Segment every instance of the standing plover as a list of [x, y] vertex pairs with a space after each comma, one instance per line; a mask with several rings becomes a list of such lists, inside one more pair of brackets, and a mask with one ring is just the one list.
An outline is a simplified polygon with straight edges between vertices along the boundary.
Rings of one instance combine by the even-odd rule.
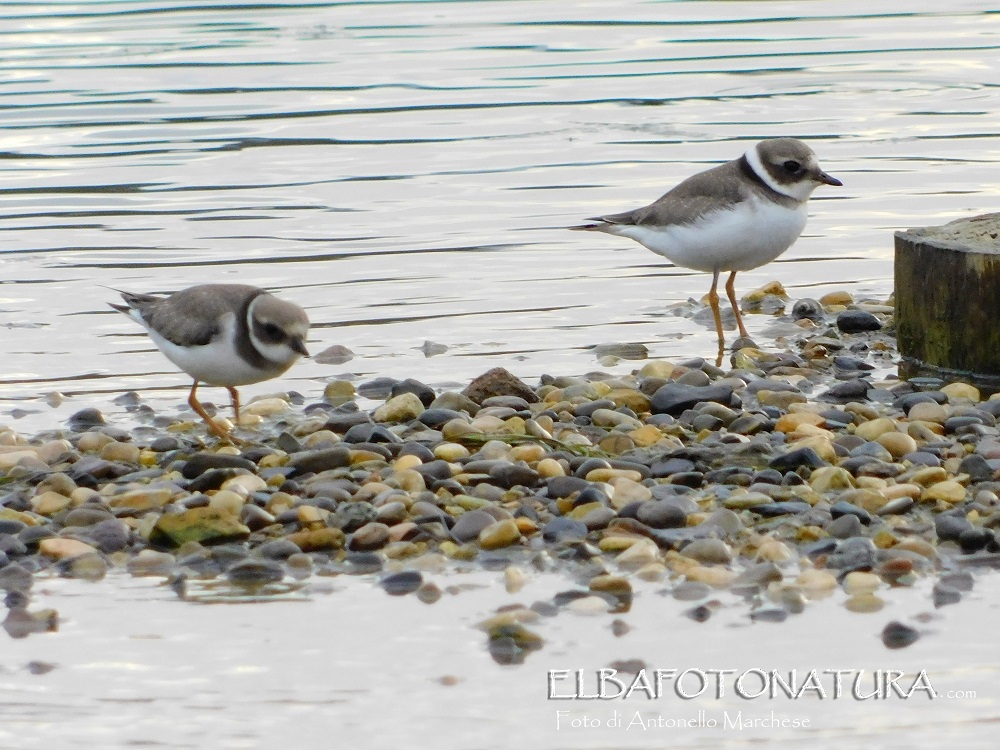
[[841, 186], [841, 181], [823, 172], [811, 147], [791, 137], [761, 140], [741, 157], [688, 178], [651, 204], [631, 211], [593, 218], [589, 224], [575, 226], [570, 229], [599, 231], [630, 238], [681, 266], [714, 274], [709, 298], [718, 336], [720, 354], [725, 346], [717, 288], [720, 271], [731, 272], [725, 286], [742, 337], [747, 336], [734, 287], [736, 273], [763, 265], [775, 259], [791, 246], [803, 230], [807, 216], [806, 204], [814, 189], [821, 184]]
[[236, 284], [207, 284], [190, 287], [164, 297], [120, 291], [126, 305], [110, 305], [145, 327], [154, 343], [168, 359], [194, 379], [188, 403], [207, 423], [212, 432], [226, 440], [231, 440], [229, 433], [209, 416], [195, 396], [199, 383], [227, 388], [231, 396], [236, 422], [239, 423], [239, 397], [236, 387], [271, 379], [283, 373], [301, 356], [309, 356], [305, 344], [309, 321], [305, 311], [293, 303], [281, 300], [256, 287]]

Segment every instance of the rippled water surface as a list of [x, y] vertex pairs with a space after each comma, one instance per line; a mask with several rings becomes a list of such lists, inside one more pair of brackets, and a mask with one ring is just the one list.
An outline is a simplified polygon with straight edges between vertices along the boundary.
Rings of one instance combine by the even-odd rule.
[[[670, 307], [706, 293], [708, 276], [675, 267], [628, 240], [564, 231], [586, 216], [643, 205], [692, 172], [739, 155], [753, 139], [787, 134], [807, 139], [845, 187], [818, 190], [805, 235], [778, 263], [740, 275], [741, 291], [778, 278], [795, 298], [844, 287], [859, 297], [886, 297], [891, 291], [892, 230], [991, 210], [997, 190], [997, 15], [980, 3], [924, 4], [833, 2], [627, 2], [579, 5], [556, 2], [220, 3], [195, 1], [176, 4], [153, 2], [9, 3], [0, 8], [0, 265], [0, 324], [5, 330], [0, 405], [25, 430], [53, 427], [75, 409], [94, 405], [114, 415], [111, 396], [137, 388], [158, 408], [179, 405], [187, 384], [134, 324], [110, 310], [111, 288], [163, 292], [206, 281], [246, 282], [270, 288], [306, 307], [315, 325], [310, 347], [347, 346], [356, 356], [342, 365], [301, 362], [279, 385], [315, 395], [329, 378], [416, 377], [441, 387], [502, 364], [528, 380], [546, 372], [576, 375], [598, 367], [592, 345], [625, 341], [646, 343], [652, 356], [678, 360], [712, 353], [713, 336], [705, 326], [672, 314]], [[53, 391], [71, 397], [57, 409], [38, 397]], [[750, 331], [761, 336], [770, 320], [755, 315]], [[276, 387], [263, 383], [247, 390], [250, 396]]]
[[[415, 377], [436, 386], [461, 382], [500, 364], [527, 380], [549, 373], [628, 372], [636, 363], [600, 364], [591, 349], [596, 343], [643, 342], [655, 358], [684, 359], [714, 353], [714, 333], [671, 307], [708, 290], [707, 276], [675, 267], [630, 241], [562, 229], [586, 217], [644, 205], [692, 173], [738, 155], [757, 138], [788, 135], [807, 139], [844, 188], [820, 188], [801, 240], [778, 263], [740, 275], [742, 292], [776, 278], [797, 298], [847, 288], [855, 297], [885, 298], [892, 292], [892, 232], [995, 209], [1000, 185], [1000, 14], [985, 2], [11, 2], [0, 5], [0, 419], [27, 433], [57, 426], [84, 405], [127, 425], [125, 411], [111, 399], [133, 388], [157, 409], [176, 410], [189, 386], [133, 323], [109, 309], [114, 289], [168, 291], [208, 280], [264, 285], [308, 309], [314, 328], [310, 346], [316, 352], [338, 343], [355, 353], [343, 364], [298, 363], [282, 380], [246, 388], [246, 396], [292, 387], [311, 399], [332, 378]], [[390, 692], [387, 707], [375, 689], [333, 679], [318, 693], [263, 693], [235, 701], [249, 722], [264, 706], [318, 748], [346, 709], [371, 722], [396, 714], [445, 735], [449, 721], [463, 725], [454, 744], [423, 743], [421, 747], [510, 747], [502, 727], [527, 746], [544, 705], [544, 668], [562, 666], [556, 648], [529, 673], [471, 665], [451, 692], [432, 682], [447, 636], [431, 643], [427, 660], [389, 670], [414, 692]], [[198, 746], [197, 731], [174, 743], [152, 715], [174, 716], [184, 705], [211, 724], [211, 710], [232, 702], [238, 678], [206, 697], [192, 665], [184, 674], [156, 671], [172, 657], [167, 649], [133, 660], [131, 642], [69, 628], [48, 642], [66, 643], [62, 672], [76, 674], [79, 688], [107, 678], [127, 680], [135, 668], [152, 670], [171, 688], [154, 691], [141, 710], [120, 695], [94, 705], [71, 703], [65, 731], [48, 724], [62, 719], [65, 695], [37, 698], [58, 683], [58, 673], [10, 678], [56, 746], [81, 722], [103, 732], [117, 714], [143, 717], [128, 746]], [[284, 641], [275, 610], [237, 604], [207, 625], [176, 602], [149, 604], [170, 628], [136, 624], [122, 638], [150, 631], [193, 650], [233, 638], [205, 673], [258, 668], [256, 651]], [[393, 629], [361, 629], [337, 607], [313, 623], [316, 657], [337, 671], [343, 649], [378, 650]], [[914, 721], [924, 735], [954, 738], [957, 724], [923, 723], [865, 704], [849, 713], [872, 726], [881, 746]], [[997, 700], [964, 705], [959, 725], [976, 739], [997, 719]], [[118, 606], [146, 590], [96, 588], [75, 617]], [[536, 731], [550, 747], [620, 746], [618, 739]], [[253, 725], [208, 735], [219, 747], [256, 747]], [[398, 603], [357, 605], [353, 617], [395, 622]], [[76, 650], [85, 638], [110, 652], [100, 656], [117, 667], [92, 667]], [[512, 690], [535, 697], [524, 724], [509, 730], [522, 704], [504, 704]], [[450, 634], [467, 626], [442, 614], [413, 623]], [[620, 655], [602, 640], [582, 667], [601, 666]], [[781, 628], [740, 630], [742, 643], [782, 637]], [[556, 638], [574, 659], [586, 652], [571, 628]], [[749, 316], [750, 332], [766, 342], [770, 318]], [[675, 736], [647, 735], [635, 747], [674, 746]], [[354, 723], [347, 737], [355, 747], [378, 747]], [[286, 681], [294, 660], [259, 668]], [[478, 640], [455, 658], [487, 659]], [[651, 613], [643, 627], [647, 638], [661, 626]], [[788, 637], [807, 653], [804, 630]], [[4, 745], [35, 747], [23, 734]], [[45, 659], [45, 638], [28, 639]]]

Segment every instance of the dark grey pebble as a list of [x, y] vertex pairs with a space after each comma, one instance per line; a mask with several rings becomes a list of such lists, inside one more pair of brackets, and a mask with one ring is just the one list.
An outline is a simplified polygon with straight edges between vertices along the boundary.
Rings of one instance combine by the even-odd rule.
[[550, 602], [542, 601], [535, 601], [530, 607], [531, 610], [544, 617], [553, 617], [559, 615], [559, 610], [558, 606]]
[[[0, 519], [0, 534], [10, 534], [15, 535], [27, 528], [27, 524], [21, 521], [14, 519]], [[6, 505], [6, 497], [5, 500], [4, 505]]]
[[891, 462], [893, 459], [892, 454], [883, 446], [879, 443], [872, 441], [866, 441], [850, 450], [850, 457], [870, 457], [885, 462]]
[[712, 609], [706, 605], [702, 604], [687, 610], [683, 614], [696, 622], [701, 623], [705, 622], [712, 616]]
[[603, 409], [616, 410], [616, 403], [610, 399], [597, 399], [574, 406], [574, 414], [577, 416], [591, 417], [596, 410]]
[[[847, 573], [855, 570], [870, 569], [877, 563], [878, 555], [876, 547], [870, 539], [856, 536], [838, 543], [836, 550], [827, 558], [827, 567]], [[844, 516], [845, 519], [856, 518], [852, 516]]]
[[417, 456], [424, 464], [428, 464], [436, 460], [435, 456], [432, 450], [424, 444], [414, 442], [410, 442], [403, 445], [397, 454], [398, 456], [409, 455]]
[[672, 416], [678, 416], [688, 409], [692, 408], [701, 402], [708, 401], [719, 403], [728, 406], [739, 406], [738, 399], [729, 385], [692, 386], [679, 383], [667, 383], [657, 390], [651, 400], [651, 412], [658, 414], [668, 414]]
[[107, 461], [96, 456], [84, 455], [76, 462], [68, 473], [78, 486], [82, 486], [94, 488], [98, 483], [94, 480], [115, 479], [134, 472], [134, 467], [119, 463]]
[[903, 456], [901, 460], [908, 461], [915, 465], [922, 466], [930, 466], [934, 467], [942, 465], [940, 457], [925, 451], [916, 451]]
[[776, 392], [789, 392], [800, 393], [801, 389], [797, 386], [782, 380], [767, 378], [760, 378], [755, 380], [751, 380], [746, 387], [746, 391], [753, 394], [756, 394], [764, 390]]
[[733, 433], [745, 435], [755, 435], [760, 432], [773, 430], [773, 420], [765, 415], [754, 413], [744, 413], [735, 419], [730, 424], [728, 430]]
[[240, 521], [253, 532], [259, 531], [268, 526], [275, 523], [275, 517], [265, 510], [256, 505], [251, 503], [246, 503], [242, 508], [240, 514]]
[[673, 457], [665, 457], [654, 461], [650, 466], [651, 475], [656, 478], [663, 478], [674, 474], [694, 471], [696, 467], [695, 462], [685, 458]]
[[267, 541], [261, 544], [254, 549], [254, 556], [272, 560], [287, 560], [291, 555], [300, 553], [301, 549], [293, 542], [287, 539], [280, 538]]
[[417, 418], [423, 424], [429, 427], [435, 428], [439, 428], [448, 422], [454, 419], [459, 419], [468, 420], [468, 414], [451, 409], [437, 408], [425, 409]]
[[294, 469], [296, 474], [319, 473], [332, 469], [341, 468], [350, 466], [350, 455], [348, 449], [341, 447], [303, 452], [289, 457], [288, 466]]
[[341, 504], [331, 519], [331, 525], [338, 527], [347, 533], [351, 533], [377, 518], [377, 510], [371, 503], [364, 501]]
[[250, 471], [255, 471], [257, 467], [254, 463], [241, 456], [235, 456], [224, 454], [201, 452], [194, 455], [184, 463], [181, 472], [185, 479], [192, 480], [209, 470], [227, 468], [241, 468]]
[[383, 556], [376, 552], [348, 552], [343, 567], [344, 572], [355, 575], [365, 575], [379, 572], [383, 569], [385, 561]]
[[780, 607], [764, 607], [750, 612], [749, 616], [752, 622], [770, 622], [777, 623], [784, 622], [787, 618], [789, 614], [788, 610]]
[[387, 428], [381, 425], [362, 423], [351, 427], [344, 435], [344, 441], [350, 443], [402, 443], [401, 439]]
[[522, 397], [510, 395], [503, 395], [488, 398], [483, 401], [482, 406], [486, 408], [493, 407], [499, 407], [510, 408], [519, 412], [529, 410], [529, 403]]
[[795, 449], [772, 459], [769, 463], [770, 466], [778, 471], [784, 472], [793, 471], [800, 467], [817, 468], [828, 465], [818, 454], [814, 449], [807, 447]]
[[833, 504], [830, 509], [831, 515], [835, 519], [845, 515], [852, 515], [857, 517], [861, 523], [866, 525], [870, 524], [872, 519], [871, 514], [867, 511], [851, 503], [841, 500]]
[[824, 525], [824, 529], [830, 536], [836, 539], [847, 539], [858, 536], [863, 533], [863, 528], [861, 520], [856, 516], [852, 514], [844, 514]]
[[809, 503], [802, 501], [781, 501], [755, 506], [750, 510], [765, 517], [775, 517], [783, 515], [793, 515], [810, 510], [812, 507]]
[[834, 385], [825, 392], [818, 396], [818, 400], [827, 401], [832, 401], [838, 403], [845, 403], [853, 401], [863, 401], [867, 400], [867, 395], [871, 385], [868, 381], [860, 378], [840, 382]]
[[874, 370], [875, 366], [859, 358], [845, 355], [838, 355], [833, 358], [834, 367], [845, 372], [867, 371]]
[[958, 541], [963, 533], [974, 528], [970, 522], [962, 516], [942, 514], [935, 517], [935, 528], [939, 541]]
[[464, 513], [458, 517], [450, 531], [453, 538], [459, 543], [465, 543], [477, 539], [482, 530], [496, 521], [493, 516], [481, 509], [477, 509]]
[[93, 525], [114, 517], [114, 516], [108, 509], [94, 505], [86, 504], [71, 510], [62, 518], [62, 525], [64, 528], [77, 526], [82, 527]]
[[36, 660], [32, 660], [25, 665], [25, 669], [32, 675], [44, 675], [56, 669], [57, 665], [53, 663]]
[[587, 524], [582, 521], [563, 517], [555, 517], [544, 526], [542, 531], [544, 540], [551, 543], [570, 541], [577, 541], [585, 539], [589, 530]]
[[365, 398], [376, 400], [385, 400], [390, 397], [393, 387], [395, 387], [399, 381], [390, 377], [379, 377], [361, 384], [357, 388], [357, 393]]
[[588, 474], [595, 469], [607, 469], [611, 468], [610, 462], [602, 458], [591, 457], [583, 460], [577, 464], [571, 463], [571, 467], [574, 468], [574, 475], [582, 479]]
[[919, 632], [913, 628], [896, 621], [892, 621], [882, 630], [881, 637], [884, 645], [890, 649], [896, 649], [905, 647], [910, 645], [918, 640], [920, 636]]
[[181, 442], [175, 437], [167, 435], [162, 435], [154, 438], [149, 445], [149, 449], [154, 452], [163, 453], [178, 450], [181, 446]]
[[192, 493], [202, 493], [217, 490], [228, 480], [241, 473], [240, 469], [225, 468], [227, 469], [211, 469], [201, 474], [187, 484], [186, 489]]
[[436, 393], [431, 387], [419, 381], [412, 378], [408, 378], [392, 385], [390, 392], [390, 397], [394, 397], [406, 393], [411, 393], [417, 396], [425, 408], [429, 406], [436, 398]]
[[540, 477], [538, 472], [523, 463], [505, 463], [493, 467], [489, 473], [491, 480], [499, 486], [509, 490], [515, 486], [534, 487], [538, 482]]
[[419, 571], [407, 570], [390, 574], [381, 579], [379, 584], [389, 595], [398, 596], [409, 594], [417, 591], [423, 583], [423, 576]]
[[344, 434], [350, 429], [360, 424], [373, 424], [372, 419], [367, 413], [359, 411], [342, 411], [338, 410], [328, 415], [327, 420], [324, 425], [324, 429], [340, 434]]
[[85, 432], [93, 427], [100, 426], [107, 424], [105, 417], [99, 409], [93, 408], [85, 408], [75, 413], [69, 417], [68, 422], [69, 428], [75, 432]]
[[907, 394], [899, 397], [892, 404], [894, 408], [908, 413], [911, 408], [918, 403], [934, 403], [943, 404], [947, 402], [948, 398], [946, 394], [940, 391], [924, 391]]
[[22, 609], [28, 606], [31, 598], [26, 590], [12, 589], [6, 592], [4, 599], [4, 605], [9, 609]]
[[686, 526], [688, 516], [676, 504], [666, 500], [650, 500], [640, 504], [636, 511], [636, 519], [652, 528], [657, 529], [677, 528]]
[[[11, 558], [25, 556], [28, 552], [28, 545], [20, 537], [20, 535], [2, 534], [0, 537], [0, 552]], [[49, 536], [53, 536], [55, 532], [50, 531]]]
[[282, 565], [271, 560], [247, 559], [230, 565], [226, 571], [226, 577], [232, 582], [243, 585], [261, 585], [281, 581], [284, 577], [284, 569]]
[[794, 303], [791, 313], [794, 320], [810, 319], [821, 322], [824, 318], [824, 308], [817, 300], [810, 298], [802, 298]]
[[985, 549], [991, 542], [995, 542], [996, 538], [991, 530], [977, 527], [973, 527], [965, 530], [959, 536], [957, 542], [964, 553], [973, 553]]
[[940, 608], [947, 605], [958, 603], [961, 599], [962, 595], [960, 591], [939, 581], [934, 586], [932, 592], [932, 600], [935, 608]]
[[778, 485], [782, 484], [784, 477], [782, 472], [772, 468], [757, 471], [753, 476], [753, 480], [754, 484], [761, 483], [763, 484]]
[[586, 514], [582, 520], [588, 530], [598, 530], [606, 528], [617, 515], [614, 510], [608, 507], [600, 507], [592, 510]]
[[836, 321], [839, 330], [846, 333], [856, 333], [874, 331], [882, 330], [882, 324], [874, 314], [865, 311], [857, 310], [847, 310], [838, 314]]
[[131, 543], [131, 529], [127, 524], [116, 518], [111, 518], [99, 522], [87, 528], [84, 535], [102, 552], [109, 554], [123, 550]]
[[18, 539], [29, 548], [35, 549], [41, 540], [57, 536], [52, 524], [47, 524], [43, 526], [28, 527], [18, 534]]
[[694, 489], [699, 488], [704, 484], [704, 474], [700, 472], [680, 472], [670, 475], [669, 480], [670, 484], [682, 486]]
[[452, 475], [451, 465], [445, 461], [435, 459], [415, 467], [415, 470], [427, 480], [436, 480], [451, 479]]
[[546, 483], [547, 489], [547, 493], [550, 498], [562, 498], [571, 496], [573, 493], [580, 492], [591, 486], [591, 483], [580, 477], [572, 476], [559, 476], [548, 479]]
[[679, 485], [659, 484], [650, 488], [652, 492], [653, 499], [666, 501], [674, 505], [687, 515], [700, 511], [700, 506], [689, 496], [693, 493], [688, 492], [687, 488]]
[[275, 442], [276, 447], [285, 453], [292, 454], [298, 453], [302, 451], [302, 446], [298, 439], [287, 431], [283, 431], [278, 436]]
[[834, 408], [823, 411], [820, 414], [827, 422], [829, 426], [835, 427], [848, 425], [855, 422], [855, 415], [849, 412], [839, 409]]
[[985, 457], [979, 454], [970, 454], [963, 459], [959, 466], [959, 473], [969, 474], [971, 481], [975, 483], [992, 480], [994, 476], [994, 471], [987, 461]]

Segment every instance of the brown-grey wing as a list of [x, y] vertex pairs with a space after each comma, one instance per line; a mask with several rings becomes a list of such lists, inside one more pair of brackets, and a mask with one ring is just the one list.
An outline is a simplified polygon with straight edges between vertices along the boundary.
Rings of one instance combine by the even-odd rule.
[[649, 205], [629, 212], [602, 217], [601, 220], [610, 223], [656, 226], [664, 226], [690, 223], [702, 216], [724, 209], [749, 198], [751, 192], [740, 177], [737, 162], [733, 161], [691, 176]]
[[145, 321], [163, 337], [175, 344], [185, 346], [209, 344], [222, 330], [222, 318], [227, 312], [240, 313], [244, 299], [249, 299], [247, 291], [235, 285], [201, 285], [176, 292], [166, 298], [159, 298], [146, 295], [133, 295], [133, 299], [127, 299], [130, 305], [137, 310]]

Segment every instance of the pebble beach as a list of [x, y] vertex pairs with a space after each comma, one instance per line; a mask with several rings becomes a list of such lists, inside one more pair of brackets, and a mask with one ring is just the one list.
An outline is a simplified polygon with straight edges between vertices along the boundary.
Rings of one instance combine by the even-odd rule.
[[[625, 633], [636, 582], [660, 582], [697, 623], [712, 619], [722, 592], [737, 593], [749, 620], [780, 623], [832, 595], [843, 596], [848, 610], [867, 614], [886, 608], [885, 591], [933, 580], [928, 608], [957, 604], [973, 587], [978, 570], [998, 566], [1000, 402], [968, 384], [896, 377], [891, 300], [855, 300], [846, 292], [792, 302], [776, 284], [747, 295], [745, 309], [768, 309], [782, 335], [760, 347], [741, 340], [722, 368], [707, 360], [649, 359], [632, 344], [605, 345], [594, 355], [611, 371], [545, 376], [529, 384], [501, 367], [490, 370], [460, 390], [438, 391], [414, 379], [332, 380], [320, 397], [288, 391], [247, 403], [237, 446], [218, 442], [191, 413], [157, 414], [132, 392], [114, 400], [137, 419], [135, 429], [118, 428], [98, 409], [82, 409], [60, 428], [27, 437], [5, 426], [0, 433], [0, 587], [6, 590], [6, 631], [15, 638], [57, 630], [60, 613], [33, 603], [33, 586], [52, 577], [100, 580], [111, 572], [159, 578], [185, 601], [268, 601], [322, 576], [358, 576], [394, 595], [436, 602], [443, 592], [422, 570], [493, 571], [513, 593], [531, 576], [557, 571], [578, 584], [528, 608], [498, 601], [496, 613], [482, 622], [484, 648], [500, 664], [517, 664], [545, 645], [530, 622], [566, 610], [605, 615]], [[905, 647], [920, 637], [913, 625], [893, 620], [879, 633], [888, 649]]]

